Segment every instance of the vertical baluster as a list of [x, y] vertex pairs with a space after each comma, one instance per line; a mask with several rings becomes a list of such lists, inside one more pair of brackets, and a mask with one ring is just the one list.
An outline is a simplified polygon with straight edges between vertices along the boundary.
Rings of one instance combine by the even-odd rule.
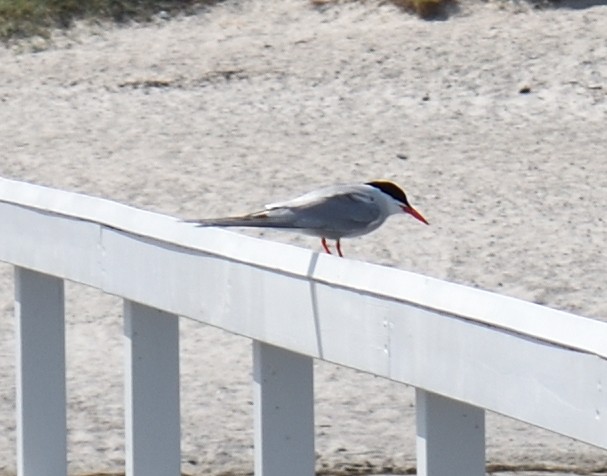
[[127, 476], [178, 476], [180, 472], [180, 413], [179, 390], [179, 340], [178, 317], [143, 305], [126, 300], [124, 308], [126, 347], [125, 370], [125, 406], [126, 472]]
[[17, 378], [16, 391], [17, 421], [17, 464], [19, 476], [58, 476], [67, 474], [65, 351], [64, 280], [19, 267], [15, 267], [15, 277], [17, 362], [16, 371]]
[[254, 341], [253, 345], [254, 363], [254, 398], [255, 476], [313, 476], [315, 472], [313, 387], [313, 359], [308, 357], [260, 342]]
[[460, 402], [419, 389], [416, 389], [417, 431], [417, 475], [422, 476], [485, 476], [485, 436], [484, 413], [483, 409]]

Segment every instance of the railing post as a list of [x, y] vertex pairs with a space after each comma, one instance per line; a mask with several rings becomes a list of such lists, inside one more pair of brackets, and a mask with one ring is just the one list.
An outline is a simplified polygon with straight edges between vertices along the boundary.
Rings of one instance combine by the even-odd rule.
[[485, 437], [484, 410], [480, 408], [437, 395], [420, 389], [416, 389], [417, 439], [417, 476], [485, 476]]
[[178, 317], [125, 299], [124, 310], [126, 346], [125, 371], [125, 420], [126, 472], [127, 476], [178, 476], [180, 472], [180, 413], [179, 390], [179, 336]]
[[254, 404], [255, 476], [313, 476], [315, 472], [313, 382], [313, 359], [308, 357], [256, 341], [253, 343], [254, 365]]
[[17, 467], [19, 476], [54, 476], [67, 474], [65, 354], [64, 280], [22, 268], [15, 267], [15, 298], [17, 357], [16, 375], [17, 437]]

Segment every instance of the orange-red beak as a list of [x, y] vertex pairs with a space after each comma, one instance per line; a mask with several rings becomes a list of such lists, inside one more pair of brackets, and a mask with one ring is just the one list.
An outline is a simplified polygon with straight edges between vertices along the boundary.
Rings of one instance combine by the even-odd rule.
[[415, 218], [424, 223], [427, 225], [429, 225], [428, 221], [416, 210], [413, 207], [409, 206], [403, 206], [402, 208], [404, 212], [409, 214], [411, 215]]

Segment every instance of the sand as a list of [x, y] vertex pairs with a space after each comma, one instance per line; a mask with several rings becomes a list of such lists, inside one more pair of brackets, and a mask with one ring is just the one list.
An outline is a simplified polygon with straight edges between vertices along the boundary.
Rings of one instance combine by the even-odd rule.
[[[395, 218], [373, 235], [343, 242], [348, 258], [380, 263], [510, 295], [598, 319], [607, 319], [605, 272], [607, 235], [604, 212], [607, 201], [607, 7], [603, 1], [578, 2], [583, 7], [538, 11], [522, 3], [470, 2], [447, 21], [424, 22], [389, 5], [366, 2], [314, 8], [306, 0], [225, 2], [195, 15], [130, 26], [84, 25], [54, 37], [54, 42], [43, 50], [39, 40], [0, 49], [0, 175], [104, 197], [150, 210], [190, 218], [245, 212], [321, 185], [386, 177], [404, 185], [412, 203], [432, 222], [429, 228], [409, 219]], [[182, 319], [182, 375], [183, 468], [188, 474], [212, 475], [252, 473], [251, 348], [249, 341]], [[118, 299], [69, 283], [67, 329], [70, 473], [123, 470], [121, 305]], [[318, 469], [331, 470], [405, 471], [415, 465], [414, 393], [411, 388], [324, 363], [316, 363]], [[511, 471], [549, 466], [560, 472], [604, 469], [607, 452], [495, 415], [488, 415], [488, 463], [511, 465]], [[11, 268], [3, 264], [0, 268], [0, 382], [0, 428], [0, 475], [15, 473], [14, 346]], [[249, 231], [254, 236], [320, 249], [316, 239], [289, 234]]]

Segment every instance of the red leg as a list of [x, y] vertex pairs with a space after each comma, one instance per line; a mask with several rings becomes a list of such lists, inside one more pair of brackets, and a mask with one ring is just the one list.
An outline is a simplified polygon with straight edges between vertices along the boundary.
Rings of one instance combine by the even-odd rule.
[[340, 257], [343, 257], [343, 253], [342, 255], [340, 240], [336, 240], [336, 248]]
[[327, 254], [331, 254], [331, 252], [328, 246], [325, 238], [324, 237], [321, 239], [321, 243], [324, 249]]

